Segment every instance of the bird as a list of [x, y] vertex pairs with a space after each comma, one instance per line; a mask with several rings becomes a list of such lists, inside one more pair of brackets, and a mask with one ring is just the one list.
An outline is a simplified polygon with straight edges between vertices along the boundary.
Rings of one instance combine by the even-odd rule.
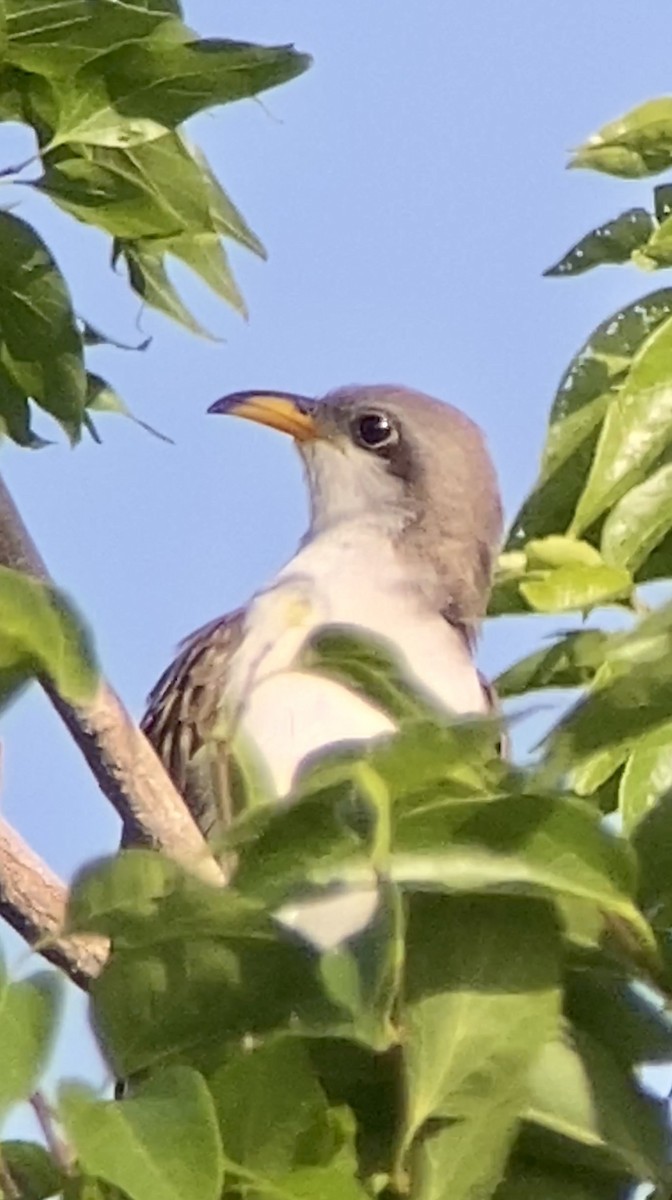
[[[294, 555], [244, 606], [205, 625], [187, 638], [151, 693], [141, 726], [207, 839], [224, 830], [236, 816], [226, 740], [210, 738], [223, 710], [235, 714], [235, 730], [253, 750], [273, 801], [288, 803], [301, 768], [319, 752], [346, 743], [369, 741], [395, 732], [391, 717], [341, 682], [307, 671], [298, 659], [310, 638], [323, 626], [339, 625], [389, 646], [408, 682], [445, 714], [486, 714], [493, 708], [492, 692], [474, 662], [476, 639], [486, 608], [502, 532], [502, 507], [495, 469], [480, 428], [458, 407], [398, 385], [343, 386], [319, 398], [263, 389], [232, 393], [214, 402], [208, 412], [247, 419], [291, 436], [302, 461], [309, 499], [309, 526]], [[370, 924], [379, 902], [374, 875], [359, 888], [286, 905], [277, 914], [279, 922], [323, 952], [339, 947]], [[203, 749], [212, 749], [203, 768]]]

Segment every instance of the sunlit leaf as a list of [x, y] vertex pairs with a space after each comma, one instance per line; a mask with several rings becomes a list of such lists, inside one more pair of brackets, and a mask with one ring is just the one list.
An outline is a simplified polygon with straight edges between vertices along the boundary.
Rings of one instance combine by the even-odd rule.
[[633, 583], [628, 569], [602, 565], [565, 567], [552, 571], [544, 578], [537, 580], [531, 578], [523, 580], [519, 586], [519, 590], [532, 609], [542, 612], [559, 612], [577, 610], [585, 610], [627, 598], [631, 594]]
[[625, 832], [630, 833], [638, 822], [657, 802], [666, 793], [672, 791], [672, 727], [669, 723], [647, 733], [636, 741], [629, 756], [621, 779], [619, 793], [619, 808]]
[[584, 490], [578, 502], [572, 522], [573, 532], [580, 533], [611, 507], [632, 487], [645, 479], [649, 469], [672, 442], [672, 321], [666, 321], [650, 336], [634, 359], [627, 380], [617, 397], [610, 403]]
[[508, 538], [508, 548], [516, 550], [530, 538], [561, 532], [569, 526], [590, 469], [599, 431], [612, 399], [626, 379], [633, 359], [658, 327], [672, 314], [672, 289], [662, 289], [644, 297], [613, 315], [593, 332], [570, 364], [561, 381], [552, 407], [548, 434], [542, 460], [540, 478], [514, 520]]
[[672, 527], [672, 506], [669, 499], [672, 494], [672, 464], [665, 464], [656, 470], [642, 482], [625, 493], [608, 514], [602, 530], [601, 547], [605, 560], [611, 564], [626, 567], [635, 573], [646, 561], [653, 549], [660, 544]]
[[223, 1181], [224, 1163], [213, 1102], [204, 1080], [196, 1071], [184, 1066], [175, 1066], [158, 1073], [137, 1088], [132, 1098], [121, 1101], [99, 1101], [80, 1085], [63, 1085], [60, 1090], [58, 1113], [81, 1165], [86, 1172], [120, 1188], [132, 1200], [219, 1200]]
[[664, 97], [639, 105], [615, 121], [611, 122], [590, 138], [575, 152], [569, 166], [585, 167], [628, 178], [635, 178], [658, 173], [672, 165], [672, 98]]

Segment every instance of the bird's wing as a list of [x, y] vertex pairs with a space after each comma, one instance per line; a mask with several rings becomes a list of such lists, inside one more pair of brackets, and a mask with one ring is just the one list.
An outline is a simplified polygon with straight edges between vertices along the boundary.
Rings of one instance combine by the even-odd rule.
[[159, 680], [149, 696], [147, 710], [141, 723], [141, 728], [153, 746], [205, 837], [218, 828], [224, 828], [232, 818], [229, 766], [223, 742], [211, 743], [212, 753], [198, 754], [207, 744], [217, 718], [225, 688], [230, 661], [243, 639], [244, 610], [240, 609], [202, 627], [182, 642], [179, 655]]
[[[153, 746], [205, 837], [227, 827], [234, 815], [234, 778], [224, 741], [211, 739], [225, 690], [230, 660], [242, 642], [245, 610], [239, 609], [204, 626], [183, 641], [177, 657], [161, 677], [150, 694], [141, 728]], [[490, 710], [497, 712], [498, 706], [495, 690], [479, 672], [479, 679]], [[136, 839], [125, 830], [122, 845], [130, 844]]]

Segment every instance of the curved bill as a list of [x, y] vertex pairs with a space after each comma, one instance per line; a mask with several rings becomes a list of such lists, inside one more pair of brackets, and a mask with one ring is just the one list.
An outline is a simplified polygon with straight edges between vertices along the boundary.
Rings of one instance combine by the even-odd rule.
[[257, 391], [248, 391], [228, 395], [214, 402], [208, 409], [209, 413], [238, 416], [267, 426], [288, 434], [298, 441], [309, 441], [319, 436], [314, 419], [315, 402], [308, 398], [290, 393]]

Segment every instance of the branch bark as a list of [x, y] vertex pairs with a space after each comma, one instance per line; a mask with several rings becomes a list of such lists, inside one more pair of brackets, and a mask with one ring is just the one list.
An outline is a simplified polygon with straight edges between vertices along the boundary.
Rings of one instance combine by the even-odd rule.
[[103, 968], [109, 948], [106, 939], [92, 936], [62, 937], [68, 891], [61, 881], [6, 822], [0, 820], [0, 912], [20, 935], [47, 959], [64, 970], [77, 985], [86, 990]]
[[[39, 681], [83, 754], [103, 794], [117, 811], [132, 841], [157, 848], [211, 884], [224, 885], [225, 878], [182, 799], [153, 750], [109, 685], [102, 679], [95, 697], [88, 705], [72, 706], [64, 702], [47, 680]], [[57, 933], [63, 916], [66, 891], [64, 886], [12, 831], [3, 826], [0, 852], [0, 913], [33, 945]], [[46, 583], [53, 582], [4, 482], [0, 478], [0, 564], [28, 574]], [[62, 951], [35, 946], [66, 970], [83, 987], [94, 962], [80, 968]]]

